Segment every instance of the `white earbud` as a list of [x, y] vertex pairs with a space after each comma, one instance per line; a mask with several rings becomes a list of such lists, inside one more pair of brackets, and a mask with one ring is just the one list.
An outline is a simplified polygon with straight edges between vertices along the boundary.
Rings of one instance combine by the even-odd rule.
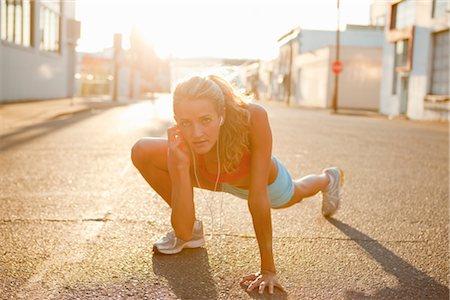
[[221, 127], [224, 123], [224, 119], [223, 116], [221, 116], [220, 125]]

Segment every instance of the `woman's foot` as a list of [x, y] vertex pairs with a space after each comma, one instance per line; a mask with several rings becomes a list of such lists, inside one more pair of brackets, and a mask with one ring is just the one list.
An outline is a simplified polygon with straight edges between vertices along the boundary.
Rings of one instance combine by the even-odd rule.
[[191, 240], [188, 241], [184, 241], [176, 237], [175, 233], [173, 230], [169, 232], [163, 237], [154, 244], [153, 248], [154, 250], [163, 254], [175, 254], [181, 252], [185, 248], [195, 248], [204, 246], [205, 242], [204, 239], [203, 226], [202, 221], [196, 220], [194, 224], [192, 236]]
[[339, 207], [341, 200], [344, 181], [344, 171], [337, 167], [332, 167], [324, 170], [323, 172], [329, 176], [330, 182], [326, 188], [322, 192], [322, 212], [323, 216], [328, 217], [332, 216], [336, 212]]

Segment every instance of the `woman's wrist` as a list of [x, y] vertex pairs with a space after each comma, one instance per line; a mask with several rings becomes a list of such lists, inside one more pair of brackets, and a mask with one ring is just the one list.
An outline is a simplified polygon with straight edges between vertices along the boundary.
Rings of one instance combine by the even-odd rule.
[[261, 269], [261, 272], [259, 273], [263, 274], [276, 275], [276, 270], [274, 269]]
[[189, 166], [174, 165], [169, 168], [169, 173], [172, 181], [179, 181], [181, 180], [190, 178], [190, 170]]

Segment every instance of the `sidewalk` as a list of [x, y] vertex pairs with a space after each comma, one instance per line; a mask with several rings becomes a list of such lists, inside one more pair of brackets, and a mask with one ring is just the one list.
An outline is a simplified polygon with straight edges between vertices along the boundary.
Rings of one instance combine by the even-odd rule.
[[[375, 110], [364, 109], [354, 108], [356, 109], [348, 108], [339, 108], [336, 113], [332, 111], [332, 108], [316, 107], [306, 106], [297, 104], [293, 104], [287, 105], [286, 102], [281, 101], [264, 99], [254, 101], [254, 103], [258, 103], [264, 105], [280, 107], [284, 107], [294, 109], [298, 109], [308, 111], [318, 111], [327, 112], [331, 114], [354, 116], [366, 117], [375, 118], [387, 119], [388, 117]], [[406, 119], [400, 116], [395, 118], [399, 119]]]
[[87, 98], [77, 97], [69, 98], [37, 101], [13, 103], [4, 103], [0, 104], [0, 121], [1, 119], [0, 133], [3, 134], [13, 128], [29, 126], [30, 125], [71, 115], [88, 111], [95, 109], [102, 109], [125, 104], [128, 102], [112, 102], [109, 97], [91, 97]]

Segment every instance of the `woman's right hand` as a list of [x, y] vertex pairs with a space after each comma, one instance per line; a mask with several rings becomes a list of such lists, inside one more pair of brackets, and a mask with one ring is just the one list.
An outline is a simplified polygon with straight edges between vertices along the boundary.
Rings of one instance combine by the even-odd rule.
[[168, 138], [168, 149], [169, 147], [168, 159], [169, 169], [174, 167], [178, 168], [183, 167], [188, 167], [189, 169], [190, 163], [190, 152], [189, 147], [187, 143], [183, 137], [181, 131], [176, 125], [172, 127], [168, 128], [167, 132]]

